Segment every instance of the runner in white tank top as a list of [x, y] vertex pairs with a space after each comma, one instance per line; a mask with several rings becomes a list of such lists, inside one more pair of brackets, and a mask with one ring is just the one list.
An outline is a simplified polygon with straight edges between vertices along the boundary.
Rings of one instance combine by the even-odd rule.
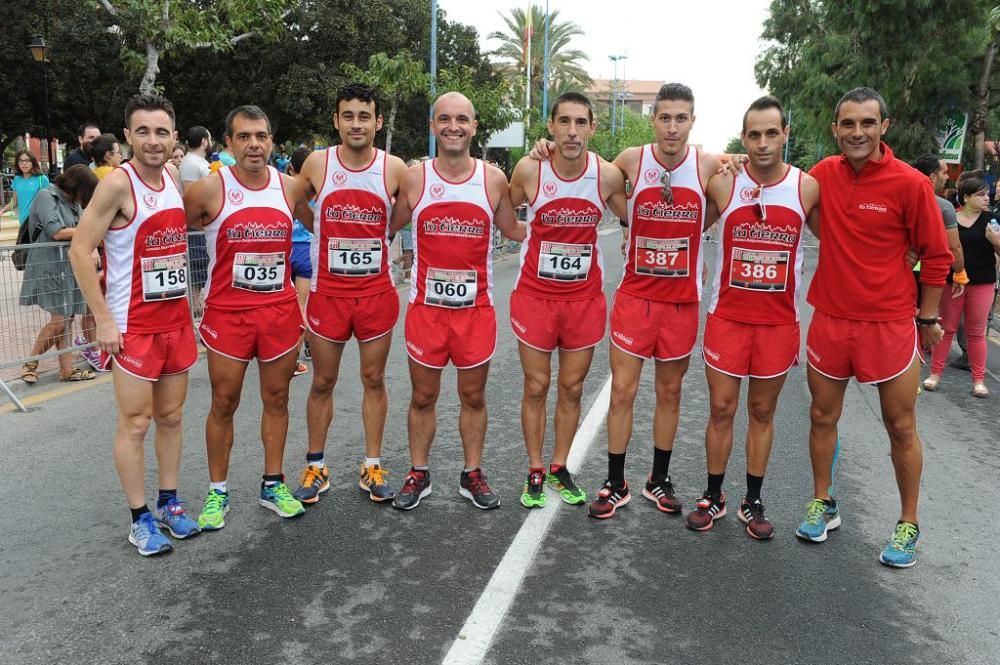
[[[517, 340], [525, 380], [521, 408], [521, 418], [529, 465], [520, 500], [527, 509], [545, 506], [544, 483], [548, 482], [567, 504], [578, 505], [586, 501], [586, 493], [578, 487], [566, 464], [579, 419], [580, 402], [595, 347], [605, 336], [607, 312], [604, 290], [604, 265], [597, 229], [608, 204], [622, 216], [626, 208], [624, 178], [620, 170], [586, 149], [595, 126], [591, 104], [586, 96], [571, 92], [558, 97], [550, 112], [547, 128], [555, 141], [551, 160], [521, 159], [511, 178], [512, 204], [529, 203], [527, 240], [522, 244], [520, 272], [510, 299], [510, 324]], [[555, 442], [548, 468], [542, 453], [547, 421], [547, 400], [552, 372], [552, 353], [559, 348], [558, 407], [555, 423]]]
[[295, 496], [303, 503], [315, 503], [329, 487], [329, 472], [324, 456], [334, 408], [332, 397], [345, 344], [353, 335], [358, 341], [362, 388], [362, 413], [365, 435], [365, 455], [360, 467], [359, 487], [376, 503], [392, 499], [396, 492], [387, 482], [388, 473], [381, 461], [382, 440], [389, 400], [384, 383], [385, 368], [401, 303], [392, 282], [387, 237], [389, 216], [405, 167], [400, 159], [375, 148], [374, 139], [382, 124], [378, 98], [372, 87], [354, 82], [337, 91], [335, 123], [342, 145], [309, 155], [299, 177], [308, 194], [316, 200], [318, 213], [312, 247], [313, 279], [306, 309], [306, 322], [310, 332], [314, 375], [307, 403], [308, 445], [305, 464]]
[[428, 163], [414, 165], [405, 171], [390, 225], [394, 232], [412, 222], [415, 239], [413, 283], [406, 315], [405, 332], [412, 388], [409, 413], [410, 451], [413, 465], [393, 503], [397, 509], [410, 510], [432, 491], [427, 459], [436, 428], [435, 409], [443, 367], [450, 361], [458, 368], [458, 391], [461, 404], [460, 428], [465, 460], [459, 491], [481, 509], [497, 508], [500, 499], [490, 488], [480, 467], [487, 422], [485, 387], [496, 338], [496, 321], [492, 301], [491, 247], [494, 221], [505, 236], [520, 241], [525, 236], [515, 219], [505, 176], [499, 169], [472, 158], [469, 151], [477, 125], [474, 105], [460, 93], [448, 92], [439, 97], [432, 106], [431, 128], [437, 140], [438, 156]]
[[221, 529], [230, 506], [227, 482], [229, 454], [234, 438], [233, 419], [238, 406], [248, 362], [257, 358], [263, 407], [261, 427], [264, 451], [264, 472], [259, 503], [282, 517], [294, 517], [305, 512], [283, 481], [282, 467], [288, 419], [288, 386], [295, 367], [299, 338], [303, 328], [301, 313], [291, 281], [289, 265], [293, 217], [312, 231], [313, 215], [303, 188], [296, 180], [266, 165], [273, 148], [269, 119], [257, 106], [240, 106], [228, 114], [225, 139], [237, 163], [193, 184], [184, 195], [189, 226], [205, 230], [210, 263], [205, 312], [200, 329], [207, 350], [212, 399], [206, 429], [210, 486], [198, 524], [205, 530]]
[[801, 245], [806, 219], [818, 217], [818, 185], [814, 179], [782, 161], [782, 149], [789, 135], [783, 110], [777, 99], [764, 96], [753, 103], [746, 112], [741, 137], [750, 162], [736, 177], [719, 175], [710, 180], [708, 195], [722, 213], [710, 311], [704, 328], [703, 347], [711, 413], [706, 431], [707, 490], [686, 518], [689, 528], [705, 532], [726, 512], [726, 499], [721, 487], [733, 441], [733, 427], [742, 377], [748, 377], [749, 420], [746, 434], [747, 492], [740, 505], [738, 516], [746, 525], [746, 532], [755, 539], [770, 539], [775, 529], [764, 513], [761, 490], [773, 439], [773, 417], [786, 374], [798, 362], [800, 335], [798, 320], [798, 295], [802, 264]]
[[[174, 146], [175, 125], [173, 105], [160, 95], [138, 95], [130, 99], [125, 110], [125, 137], [132, 149], [133, 160], [102, 178], [74, 233], [69, 255], [78, 283], [97, 324], [96, 337], [104, 361], [112, 362], [114, 389], [118, 409], [114, 451], [115, 464], [132, 517], [129, 540], [144, 557], [169, 551], [173, 546], [161, 529], [182, 540], [201, 531], [177, 497], [183, 429], [182, 414], [188, 383], [188, 370], [197, 360], [197, 349], [187, 302], [186, 226], [175, 167], [166, 165]], [[156, 428], [159, 492], [154, 511], [150, 513], [145, 496], [144, 444], [151, 416]], [[92, 255], [103, 242], [107, 296], [102, 293]]]

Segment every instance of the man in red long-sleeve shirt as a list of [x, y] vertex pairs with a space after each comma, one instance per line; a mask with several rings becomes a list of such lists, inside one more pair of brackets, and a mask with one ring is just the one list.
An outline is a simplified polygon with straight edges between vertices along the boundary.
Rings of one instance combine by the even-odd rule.
[[[919, 534], [917, 510], [923, 451], [916, 429], [915, 408], [919, 377], [920, 348], [928, 349], [943, 336], [937, 321], [939, 300], [952, 258], [929, 180], [896, 157], [881, 139], [888, 128], [887, 108], [881, 94], [869, 88], [855, 88], [838, 101], [832, 131], [843, 154], [822, 160], [810, 173], [821, 184], [819, 263], [807, 297], [816, 310], [807, 337], [808, 383], [812, 397], [810, 441], [815, 497], [795, 535], [817, 543], [826, 540], [827, 531], [841, 525], [837, 505], [830, 493], [838, 436], [837, 427], [849, 378], [877, 385], [901, 502], [901, 514], [893, 536], [880, 557], [880, 562], [893, 567], [912, 567]], [[920, 308], [914, 322], [915, 285], [903, 256], [913, 246], [922, 262]]]

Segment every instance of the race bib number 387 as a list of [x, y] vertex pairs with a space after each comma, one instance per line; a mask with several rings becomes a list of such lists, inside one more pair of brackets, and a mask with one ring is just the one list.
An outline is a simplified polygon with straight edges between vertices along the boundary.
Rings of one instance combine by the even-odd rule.
[[143, 295], [143, 301], [159, 301], [180, 298], [186, 296], [187, 277], [186, 254], [181, 253], [174, 255], [145, 258], [141, 260]]
[[285, 287], [285, 256], [284, 252], [262, 253], [242, 253], [236, 253], [233, 265], [233, 287], [244, 290], [261, 293], [280, 291]]
[[425, 304], [443, 307], [454, 308], [472, 307], [475, 303], [477, 292], [477, 271], [451, 270], [428, 268], [425, 284], [426, 291], [424, 300]]
[[763, 251], [751, 250], [733, 247], [730, 266], [730, 287], [759, 291], [783, 292], [786, 288], [788, 272], [789, 251]]
[[592, 261], [593, 246], [589, 244], [567, 244], [543, 241], [541, 242], [538, 266], [538, 278], [560, 281], [578, 281], [587, 279]]
[[656, 239], [636, 236], [635, 261], [635, 273], [659, 277], [687, 277], [689, 273], [689, 238]]
[[328, 263], [329, 271], [333, 274], [349, 277], [359, 277], [380, 274], [382, 265], [382, 240], [378, 238], [357, 239], [335, 238], [329, 238], [328, 249]]

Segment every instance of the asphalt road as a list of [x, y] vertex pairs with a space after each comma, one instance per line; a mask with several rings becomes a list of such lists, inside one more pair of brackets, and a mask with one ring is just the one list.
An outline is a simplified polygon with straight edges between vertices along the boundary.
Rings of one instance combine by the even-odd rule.
[[[255, 370], [251, 370], [237, 422], [230, 483], [233, 507], [222, 532], [201, 534], [165, 557], [142, 559], [126, 541], [128, 517], [111, 459], [114, 412], [110, 382], [37, 403], [29, 414], [0, 412], [0, 663], [15, 665], [62, 663], [182, 664], [201, 663], [441, 663], [455, 640], [529, 513], [517, 503], [526, 463], [519, 422], [521, 372], [507, 318], [507, 298], [517, 267], [514, 256], [495, 264], [499, 341], [488, 388], [490, 419], [484, 467], [503, 501], [499, 511], [479, 512], [456, 492], [461, 464], [453, 370], [446, 370], [431, 463], [434, 493], [408, 514], [371, 503], [355, 484], [363, 450], [356, 346], [345, 353], [328, 453], [334, 488], [301, 518], [285, 522], [256, 504], [262, 458]], [[988, 377], [992, 400], [971, 399], [968, 374], [952, 370], [937, 393], [921, 395], [919, 421], [926, 448], [919, 563], [905, 572], [883, 568], [876, 559], [897, 517], [898, 503], [875, 388], [850, 385], [841, 430], [843, 450], [837, 481], [844, 526], [820, 546], [800, 542], [792, 535], [811, 490], [807, 450], [808, 402], [804, 370], [797, 368], [786, 384], [777, 416], [776, 440], [763, 497], [778, 535], [764, 544], [747, 538], [733, 511], [709, 533], [690, 532], [679, 517], [664, 515], [638, 496], [611, 521], [589, 520], [583, 508], [561, 507], [540, 544], [482, 662], [495, 665], [547, 662], [636, 664], [671, 663], [994, 663], [1000, 650], [1000, 571], [991, 530], [996, 529], [1000, 383]], [[704, 430], [709, 404], [699, 349], [685, 381], [681, 425], [670, 471], [687, 509], [704, 489]], [[202, 429], [210, 397], [203, 361], [191, 373], [181, 491], [196, 514], [208, 483]], [[406, 413], [409, 389], [400, 319], [387, 373], [391, 401], [383, 459], [399, 484], [407, 468]], [[651, 461], [652, 372], [646, 368], [626, 474], [638, 487]], [[292, 485], [304, 461], [307, 376], [294, 379], [286, 472]], [[581, 483], [592, 495], [604, 479], [606, 434], [603, 425], [577, 473]], [[737, 421], [737, 442], [726, 483], [734, 508], [743, 490], [745, 423]], [[583, 400], [586, 414], [607, 377], [607, 345], [599, 346]], [[610, 296], [621, 272], [617, 233], [602, 238], [608, 265], [606, 289]], [[811, 276], [816, 254], [810, 250], [805, 266]], [[157, 478], [147, 473], [150, 497]]]

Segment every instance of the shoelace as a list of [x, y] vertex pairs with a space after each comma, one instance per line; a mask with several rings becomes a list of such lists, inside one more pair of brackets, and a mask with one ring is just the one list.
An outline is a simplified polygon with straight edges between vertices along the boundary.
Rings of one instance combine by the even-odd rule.
[[905, 522], [897, 525], [891, 545], [893, 549], [900, 551], [904, 551], [912, 539], [918, 534], [918, 529], [913, 525]]
[[422, 479], [423, 474], [418, 475], [411, 471], [407, 476], [402, 489], [400, 491], [401, 494], [410, 494], [419, 492], [417, 485]]
[[320, 469], [311, 465], [307, 465], [307, 466], [303, 473], [301, 484], [306, 487], [311, 486], [321, 479]]
[[470, 488], [473, 494], [487, 494], [491, 492], [491, 488], [489, 487], [483, 474], [476, 472], [470, 472], [468, 475]]
[[147, 538], [152, 536], [158, 532], [153, 517], [151, 513], [147, 513], [139, 519], [137, 533], [138, 536]]
[[178, 516], [183, 516], [186, 512], [186, 502], [176, 499], [170, 499], [164, 506], [164, 513], [169, 515]]
[[554, 474], [562, 485], [565, 490], [576, 491], [578, 488], [575, 482], [575, 478], [564, 466], [560, 471]]
[[282, 502], [287, 501], [294, 500], [289, 489], [285, 483], [279, 483], [271, 488], [276, 498]]
[[752, 502], [748, 502], [747, 505], [749, 509], [751, 519], [756, 520], [764, 520], [764, 508], [763, 504], [759, 501], [754, 501]]
[[225, 495], [211, 490], [206, 498], [204, 512], [209, 513], [221, 511], [226, 497]]
[[807, 505], [807, 513], [805, 521], [810, 524], [818, 524], [822, 519], [823, 514], [827, 508], [827, 504], [820, 499], [815, 499]]
[[366, 469], [366, 475], [370, 484], [379, 485], [385, 485], [385, 477], [388, 473], [387, 471], [379, 466], [368, 466]]

